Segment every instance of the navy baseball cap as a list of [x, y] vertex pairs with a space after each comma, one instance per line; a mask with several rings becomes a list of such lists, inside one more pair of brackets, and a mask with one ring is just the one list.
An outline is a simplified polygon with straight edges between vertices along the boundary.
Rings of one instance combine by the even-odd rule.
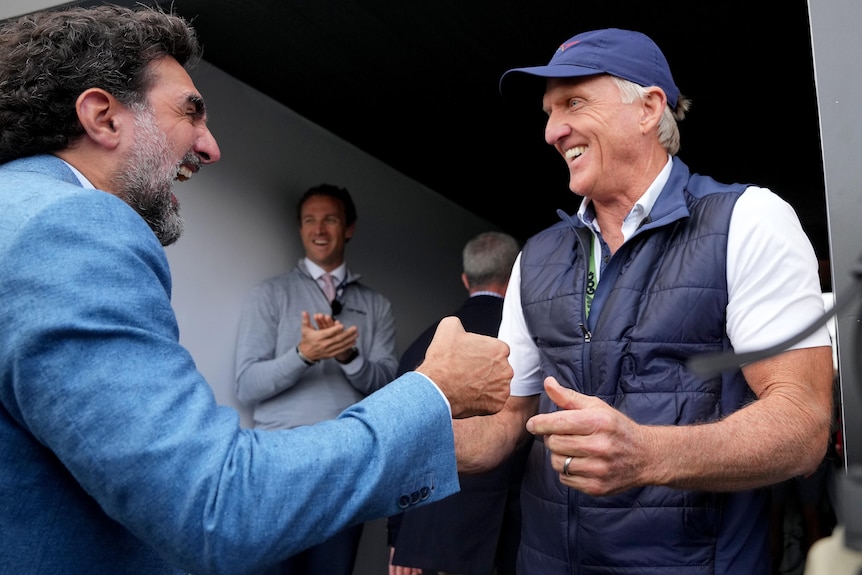
[[680, 93], [672, 77], [668, 63], [658, 46], [647, 36], [639, 32], [612, 28], [580, 33], [559, 46], [548, 65], [510, 69], [501, 76], [499, 88], [505, 95], [504, 86], [510, 86], [513, 78], [526, 75], [544, 78], [571, 78], [606, 73], [635, 83], [643, 87], [656, 86], [662, 88], [671, 107], [675, 108]]

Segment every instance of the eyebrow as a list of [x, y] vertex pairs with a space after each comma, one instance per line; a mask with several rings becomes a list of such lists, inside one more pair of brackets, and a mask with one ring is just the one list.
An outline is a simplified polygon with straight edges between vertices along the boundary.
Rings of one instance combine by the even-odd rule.
[[205, 116], [207, 112], [206, 105], [201, 95], [195, 94], [191, 94], [187, 97], [187, 101], [192, 104], [195, 108], [198, 115]]

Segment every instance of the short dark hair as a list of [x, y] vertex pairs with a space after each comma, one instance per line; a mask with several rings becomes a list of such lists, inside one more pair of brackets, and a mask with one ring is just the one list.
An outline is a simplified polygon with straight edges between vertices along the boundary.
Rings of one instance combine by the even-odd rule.
[[67, 148], [85, 133], [76, 114], [76, 100], [86, 89], [94, 87], [106, 90], [126, 107], [144, 102], [152, 83], [148, 68], [149, 63], [170, 55], [188, 69], [201, 58], [201, 48], [195, 31], [182, 17], [166, 13], [159, 8], [141, 7], [134, 9], [110, 5], [89, 8], [78, 7], [37, 12], [23, 16], [0, 26], [0, 127], [0, 163], [39, 153], [53, 153]]
[[348, 227], [357, 221], [357, 213], [355, 205], [347, 189], [329, 184], [324, 183], [310, 188], [303, 194], [297, 205], [297, 219], [301, 223], [303, 204], [310, 198], [314, 196], [324, 196], [331, 197], [340, 201], [344, 207], [346, 223]]

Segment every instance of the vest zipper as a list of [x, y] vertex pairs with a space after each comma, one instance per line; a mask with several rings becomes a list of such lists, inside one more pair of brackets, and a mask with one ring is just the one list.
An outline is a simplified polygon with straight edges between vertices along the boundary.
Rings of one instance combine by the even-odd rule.
[[584, 342], [586, 343], [590, 343], [592, 335], [584, 323], [579, 323], [579, 327], [580, 327], [583, 333], [584, 337]]

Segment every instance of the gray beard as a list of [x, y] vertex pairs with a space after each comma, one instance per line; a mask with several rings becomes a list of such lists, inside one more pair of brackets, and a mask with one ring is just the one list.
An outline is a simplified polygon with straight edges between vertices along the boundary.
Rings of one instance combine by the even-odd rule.
[[114, 177], [117, 184], [117, 194], [145, 220], [163, 246], [171, 245], [177, 241], [183, 232], [184, 222], [179, 213], [179, 204], [174, 201], [172, 193], [173, 184], [179, 164], [171, 160], [169, 147], [166, 136], [157, 127], [153, 113], [145, 106], [136, 111], [135, 121], [138, 132], [135, 143]]

